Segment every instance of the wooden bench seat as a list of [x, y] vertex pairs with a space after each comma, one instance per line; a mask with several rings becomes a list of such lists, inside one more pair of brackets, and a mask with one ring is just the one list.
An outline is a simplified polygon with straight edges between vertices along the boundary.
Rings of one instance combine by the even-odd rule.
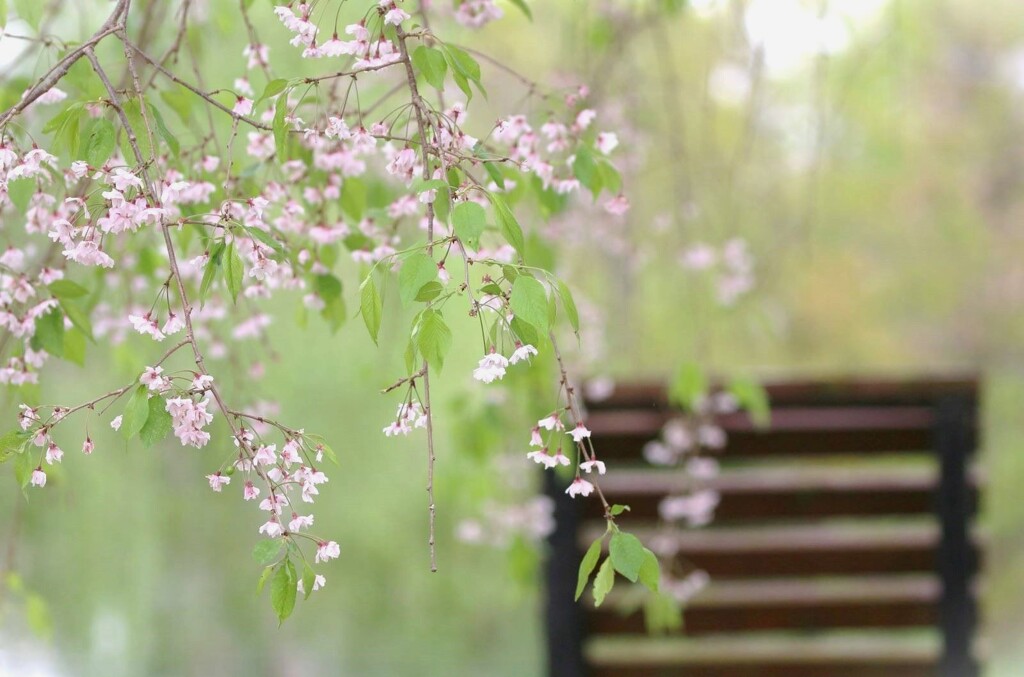
[[[557, 518], [547, 568], [550, 677], [889, 677], [977, 677], [979, 667], [975, 649], [977, 577], [983, 538], [974, 521], [984, 477], [972, 460], [978, 433], [978, 383], [973, 379], [872, 382], [801, 382], [770, 384], [771, 426], [761, 429], [743, 412], [716, 417], [727, 438], [725, 449], [714, 453], [722, 469], [715, 477], [694, 481], [682, 469], [651, 466], [642, 451], [678, 413], [668, 404], [665, 387], [640, 384], [617, 387], [609, 398], [588, 403], [587, 421], [598, 456], [609, 464], [600, 486], [609, 502], [631, 506], [616, 520], [647, 544], [670, 540], [678, 550], [676, 572], [700, 569], [710, 574], [710, 585], [686, 602], [681, 635], [648, 637], [641, 609], [642, 591], [621, 580], [600, 609], [585, 595], [580, 605], [572, 604], [581, 552], [606, 529], [600, 504], [567, 498], [564, 483], [553, 472], [545, 475]], [[690, 488], [718, 492], [713, 522], [701, 528], [668, 527], [660, 521], [659, 506], [665, 497], [682, 495]]]

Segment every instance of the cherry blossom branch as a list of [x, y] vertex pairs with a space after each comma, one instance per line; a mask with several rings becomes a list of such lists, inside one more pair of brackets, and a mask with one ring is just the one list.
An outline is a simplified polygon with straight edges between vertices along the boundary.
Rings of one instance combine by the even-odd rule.
[[[429, 546], [432, 572], [437, 572], [435, 545], [435, 524], [436, 512], [434, 492], [434, 466], [436, 457], [434, 448], [433, 425], [428, 362], [424, 358], [422, 373], [424, 388], [423, 406], [426, 418], [428, 462], [427, 473], [427, 489], [429, 505]], [[396, 28], [397, 42], [406, 73], [407, 82], [415, 115], [423, 166], [423, 180], [429, 180], [431, 173], [427, 146], [424, 104], [418, 90], [414, 71], [406, 42], [408, 36], [399, 24]], [[427, 222], [427, 253], [431, 255], [433, 247], [434, 217], [433, 202], [426, 202], [425, 215]]]
[[97, 44], [109, 35], [117, 31], [129, 6], [129, 0], [118, 0], [115, 8], [97, 32], [75, 49], [70, 52], [56, 64], [39, 80], [27, 91], [20, 101], [9, 108], [0, 115], [0, 128], [4, 127], [9, 121], [33, 103], [41, 96], [55, 86], [58, 81], [63, 78], [74, 64], [89, 52]]
[[206, 102], [233, 117], [236, 121], [240, 120], [253, 127], [265, 131], [272, 131], [272, 127], [263, 124], [247, 116], [239, 114], [190, 83], [178, 77], [139, 48], [126, 36], [122, 36], [123, 43], [157, 71], [175, 83], [180, 85], [206, 101]]
[[[583, 426], [583, 417], [575, 393], [575, 388], [570, 382], [567, 370], [553, 330], [549, 335], [560, 373], [560, 382], [562, 389], [566, 394], [567, 406], [575, 426]], [[614, 517], [611, 513], [611, 507], [604, 495], [597, 481], [592, 481], [596, 493], [603, 506], [606, 520], [614, 522]], [[586, 445], [580, 440], [577, 445], [584, 457], [592, 461], [596, 460], [593, 450], [588, 454]], [[579, 475], [579, 469], [577, 465], [577, 478]]]

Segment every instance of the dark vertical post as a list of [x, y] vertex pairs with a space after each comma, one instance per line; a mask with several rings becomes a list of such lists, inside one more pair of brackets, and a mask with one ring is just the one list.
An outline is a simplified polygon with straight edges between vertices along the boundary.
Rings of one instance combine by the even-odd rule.
[[577, 544], [579, 515], [577, 502], [565, 494], [565, 485], [556, 472], [545, 472], [545, 493], [554, 500], [555, 528], [548, 540], [549, 551], [545, 569], [547, 595], [545, 613], [547, 641], [548, 677], [585, 677], [586, 669], [583, 657], [584, 620], [582, 607], [574, 602], [574, 597], [581, 557]]
[[971, 502], [967, 474], [968, 466], [975, 444], [974, 426], [975, 402], [974, 397], [964, 394], [942, 396], [936, 403], [935, 447], [941, 470], [936, 509], [941, 526], [941, 539], [938, 551], [937, 571], [942, 584], [940, 615], [943, 649], [939, 670], [940, 677], [977, 677], [979, 668], [972, 651], [976, 628], [976, 607], [970, 586], [976, 570], [976, 558], [970, 539]]

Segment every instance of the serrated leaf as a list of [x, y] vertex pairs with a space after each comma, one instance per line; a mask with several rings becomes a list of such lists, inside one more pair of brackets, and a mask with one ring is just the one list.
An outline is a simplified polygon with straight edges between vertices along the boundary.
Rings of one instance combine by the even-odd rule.
[[399, 295], [403, 305], [407, 305], [415, 299], [419, 291], [426, 283], [436, 279], [438, 270], [434, 259], [424, 252], [416, 252], [405, 259], [399, 272]]
[[486, 227], [486, 213], [483, 207], [473, 201], [465, 201], [456, 205], [450, 214], [455, 234], [462, 241], [471, 244], [475, 243]]
[[259, 564], [264, 565], [275, 563], [280, 555], [282, 544], [281, 540], [275, 539], [266, 539], [258, 542], [254, 547], [252, 554], [253, 559]]
[[527, 275], [520, 275], [513, 284], [509, 301], [509, 305], [514, 315], [523, 321], [535, 327], [540, 333], [546, 333], [549, 326], [549, 318], [548, 299], [544, 286], [534, 278]]
[[312, 592], [315, 582], [315, 573], [311, 566], [307, 562], [303, 562], [303, 574], [302, 578], [304, 594], [304, 599], [308, 599]]
[[415, 338], [417, 348], [427, 362], [441, 370], [446, 355], [452, 346], [452, 333], [445, 322], [441, 313], [432, 309], [427, 309], [421, 318]]
[[64, 279], [60, 279], [53, 282], [48, 285], [48, 289], [58, 298], [66, 298], [71, 299], [88, 295], [88, 290], [76, 283], [72, 281]]
[[98, 118], [91, 127], [86, 142], [84, 153], [85, 160], [92, 168], [100, 168], [110, 157], [116, 147], [116, 133], [113, 124], [104, 118]]
[[280, 94], [288, 87], [289, 81], [285, 79], [274, 79], [267, 83], [261, 96], [257, 99], [256, 103], [260, 103], [264, 100], [271, 98]]
[[80, 366], [84, 366], [85, 361], [86, 343], [86, 336], [78, 329], [74, 327], [69, 331], [65, 331], [63, 342], [63, 358]]
[[556, 286], [557, 291], [568, 320], [574, 331], [578, 334], [580, 328], [578, 311], [573, 298], [570, 288], [562, 281], [558, 280]]
[[654, 553], [645, 547], [643, 550], [643, 560], [638, 574], [639, 582], [646, 586], [652, 592], [658, 592], [660, 580], [660, 565], [658, 560]]
[[74, 301], [64, 299], [60, 297], [59, 302], [62, 309], [74, 326], [78, 328], [89, 340], [93, 340], [93, 332], [91, 322], [88, 313], [84, 310]]
[[579, 600], [594, 569], [595, 569], [601, 553], [601, 546], [604, 536], [596, 540], [590, 545], [581, 562], [578, 575], [578, 581], [575, 596], [575, 600]]
[[487, 194], [494, 208], [499, 228], [503, 236], [510, 245], [519, 253], [520, 257], [524, 255], [525, 245], [522, 229], [516, 218], [505, 201], [501, 196], [494, 194]]
[[0, 437], [0, 463], [4, 463], [17, 454], [22, 453], [25, 445], [31, 436], [29, 432], [18, 430], [12, 430]]
[[126, 439], [130, 439], [140, 432], [148, 418], [150, 410], [146, 386], [141, 384], [136, 387], [129, 400], [122, 415], [122, 423], [120, 432]]
[[176, 157], [180, 155], [180, 144], [176, 137], [167, 127], [161, 113], [156, 107], [147, 102], [147, 108], [156, 124], [156, 132], [167, 145], [170, 150], [172, 155]]
[[203, 278], [200, 285], [199, 296], [201, 301], [205, 301], [214, 280], [221, 267], [221, 263], [225, 249], [225, 244], [222, 242], [217, 242], [210, 251], [209, 258], [205, 265]]
[[275, 114], [273, 119], [272, 128], [275, 141], [275, 150], [278, 161], [283, 161], [285, 156], [286, 143], [287, 139], [287, 129], [285, 124], [285, 120], [287, 109], [287, 96], [282, 96], [277, 99], [275, 107]]
[[421, 45], [412, 53], [412, 62], [416, 69], [421, 73], [428, 84], [439, 90], [443, 89], [447, 66], [445, 56], [437, 49]]
[[246, 227], [245, 229], [247, 234], [254, 239], [266, 245], [278, 253], [284, 252], [284, 246], [274, 238], [271, 234], [256, 227]]
[[236, 250], [233, 242], [227, 246], [224, 258], [224, 278], [229, 293], [233, 301], [236, 302], [242, 287], [244, 271], [244, 265], [240, 256]]
[[382, 301], [372, 276], [368, 276], [361, 286], [360, 303], [360, 312], [367, 330], [375, 344], [377, 343], [382, 316]]
[[416, 302], [428, 302], [438, 297], [445, 287], [437, 280], [426, 283], [419, 291], [415, 299]]
[[271, 605], [281, 624], [293, 612], [297, 595], [297, 576], [293, 565], [290, 559], [286, 559], [278, 568], [271, 581]]
[[144, 446], [148, 448], [161, 441], [171, 432], [173, 425], [172, 417], [166, 409], [166, 403], [162, 397], [155, 396], [148, 399], [148, 408], [149, 412], [146, 420], [139, 433], [140, 438]]
[[22, 490], [29, 485], [33, 471], [37, 466], [36, 455], [28, 453], [22, 453], [15, 456], [13, 467], [16, 481]]
[[37, 186], [35, 179], [24, 178], [8, 181], [7, 189], [9, 198], [19, 213], [24, 213], [27, 209], [32, 196], [36, 190]]
[[606, 558], [602, 564], [594, 580], [593, 591], [595, 606], [599, 607], [603, 602], [605, 598], [614, 586], [614, 570], [611, 564], [611, 558]]
[[58, 308], [54, 308], [35, 320], [35, 332], [30, 343], [35, 350], [43, 349], [52, 355], [59, 357], [63, 356], [64, 328], [64, 313]]
[[613, 535], [610, 542], [609, 553], [613, 567], [626, 578], [632, 582], [636, 582], [639, 575], [640, 569], [644, 562], [644, 545], [633, 535], [628, 533], [620, 532]]
[[257, 581], [256, 594], [260, 595], [266, 582], [270, 577], [274, 570], [273, 566], [266, 566]]

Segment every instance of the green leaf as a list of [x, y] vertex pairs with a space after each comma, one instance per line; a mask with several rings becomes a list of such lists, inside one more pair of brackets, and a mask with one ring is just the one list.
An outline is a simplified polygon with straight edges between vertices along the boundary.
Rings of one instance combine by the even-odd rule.
[[147, 420], [150, 412], [146, 385], [139, 384], [135, 389], [124, 410], [120, 432], [126, 439], [130, 439], [140, 432]]
[[64, 314], [59, 308], [55, 308], [35, 320], [35, 333], [31, 341], [34, 349], [44, 349], [49, 353], [57, 357], [63, 356], [64, 333]]
[[610, 542], [609, 552], [613, 567], [626, 578], [632, 582], [636, 582], [645, 559], [644, 546], [633, 534], [618, 532], [613, 535]]
[[652, 551], [644, 547], [643, 552], [643, 559], [638, 576], [640, 582], [644, 585], [652, 592], [658, 592], [660, 580], [660, 566], [657, 558]]
[[695, 406], [699, 399], [707, 394], [709, 387], [706, 375], [700, 365], [693, 363], [684, 363], [680, 367], [674, 380], [670, 386], [668, 394], [670, 402], [678, 406], [691, 409]]
[[214, 280], [220, 268], [224, 252], [226, 248], [224, 242], [217, 242], [210, 251], [208, 260], [205, 266], [204, 273], [200, 286], [199, 295], [201, 301], [205, 301]]
[[[143, 160], [150, 160], [154, 155], [154, 149], [150, 141], [146, 123], [141, 112], [141, 107], [137, 99], [131, 99], [122, 103], [122, 108], [135, 135]], [[125, 158], [129, 158], [129, 164], [134, 165], [136, 158], [128, 140], [127, 129], [122, 139], [122, 152]]]
[[21, 178], [9, 181], [7, 188], [9, 197], [19, 213], [24, 213], [27, 209], [32, 196], [35, 192], [37, 187], [36, 180], [29, 178]]
[[415, 337], [417, 347], [424, 358], [431, 366], [435, 366], [440, 370], [443, 366], [444, 358], [451, 347], [453, 338], [451, 331], [445, 322], [440, 312], [429, 308], [424, 312]]
[[601, 546], [604, 536], [596, 540], [590, 545], [581, 562], [578, 575], [578, 581], [575, 596], [575, 600], [579, 600], [585, 588], [591, 574], [596, 566], [600, 556], [601, 550]]
[[285, 124], [285, 120], [287, 109], [287, 96], [282, 96], [277, 99], [275, 107], [275, 114], [273, 120], [272, 126], [275, 143], [275, 149], [278, 161], [283, 161], [285, 156], [285, 150], [287, 138], [287, 129]]
[[60, 279], [53, 282], [48, 285], [48, 289], [57, 297], [61, 299], [71, 299], [88, 295], [88, 290], [76, 283], [72, 281], [64, 279]]
[[614, 585], [614, 570], [611, 564], [611, 558], [606, 558], [602, 564], [594, 580], [593, 591], [595, 602], [595, 606], [600, 606]]
[[6, 462], [13, 456], [17, 454], [23, 453], [24, 448], [31, 436], [30, 432], [18, 430], [14, 430], [6, 433], [0, 437], [0, 463]]
[[227, 288], [233, 301], [237, 303], [237, 298], [241, 290], [243, 281], [244, 267], [241, 257], [237, 252], [233, 242], [227, 246], [224, 261], [224, 277]]
[[6, 28], [7, 22], [8, 11], [7, 0], [0, 0], [0, 29]]
[[274, 79], [267, 84], [263, 92], [256, 102], [257, 104], [265, 100], [278, 95], [285, 91], [288, 87], [289, 81], [285, 79]]
[[621, 514], [630, 510], [630, 506], [626, 505], [615, 504], [611, 506], [610, 512], [612, 516], [617, 516]]
[[283, 245], [275, 239], [271, 234], [256, 227], [245, 227], [245, 231], [252, 238], [266, 245], [278, 253], [283, 253], [285, 250]]
[[156, 125], [156, 132], [167, 145], [170, 150], [172, 155], [176, 157], [180, 155], [180, 143], [167, 127], [160, 111], [151, 104], [147, 102], [147, 108]]
[[63, 343], [63, 357], [67, 360], [84, 367], [85, 362], [86, 340], [85, 335], [78, 329], [74, 327], [69, 331], [65, 331]]
[[513, 284], [509, 304], [514, 315], [523, 321], [535, 327], [542, 333], [547, 333], [549, 320], [548, 299], [544, 286], [536, 279], [527, 275], [520, 275]]
[[729, 390], [737, 400], [741, 406], [749, 415], [755, 426], [759, 428], [769, 427], [771, 416], [769, 398], [766, 390], [758, 382], [748, 379], [736, 379], [729, 385]]
[[267, 581], [270, 577], [274, 570], [273, 566], [266, 566], [260, 576], [257, 582], [256, 592], [258, 596], [261, 593]]
[[278, 539], [266, 539], [258, 542], [255, 546], [252, 552], [253, 559], [259, 564], [264, 565], [268, 565], [276, 562], [280, 554], [282, 545], [282, 541]]
[[466, 52], [460, 48], [450, 44], [445, 44], [444, 48], [446, 59], [448, 63], [453, 69], [467, 79], [479, 83], [481, 76], [481, 71], [478, 62]]
[[161, 397], [155, 396], [148, 399], [148, 416], [139, 433], [140, 438], [144, 446], [148, 448], [163, 440], [172, 431], [172, 417], [166, 409], [166, 401]]
[[415, 299], [416, 302], [428, 302], [438, 297], [445, 287], [437, 280], [426, 283], [419, 291]]
[[532, 21], [533, 17], [531, 12], [525, 0], [508, 0], [524, 13], [528, 19]]
[[86, 162], [93, 168], [100, 168], [110, 157], [116, 146], [115, 140], [116, 134], [113, 124], [104, 118], [98, 118], [91, 127], [86, 143], [84, 153]]
[[367, 329], [373, 341], [377, 343], [382, 317], [382, 301], [372, 275], [368, 275], [361, 286], [360, 311]]
[[15, 14], [31, 26], [34, 30], [38, 31], [45, 7], [47, 3], [37, 0], [14, 0], [14, 4]]
[[271, 581], [271, 605], [281, 624], [293, 612], [297, 595], [297, 576], [293, 565], [290, 559], [286, 559], [278, 568]]
[[465, 201], [456, 205], [451, 213], [451, 217], [455, 234], [459, 239], [473, 246], [486, 227], [486, 213], [483, 207], [473, 201]]
[[319, 274], [314, 277], [314, 288], [319, 296], [329, 304], [340, 297], [342, 293], [342, 283], [336, 276], [329, 274]]
[[444, 81], [447, 70], [445, 55], [435, 48], [420, 45], [412, 54], [412, 62], [415, 67], [429, 84], [436, 89], [441, 90], [444, 86]]
[[308, 599], [312, 592], [315, 582], [315, 573], [311, 566], [306, 562], [304, 560], [303, 567], [303, 574], [302, 578], [304, 594], [304, 599]]
[[436, 279], [438, 270], [434, 259], [424, 252], [416, 252], [405, 259], [399, 272], [399, 294], [403, 305], [407, 305], [414, 300], [423, 286], [427, 283]]
[[37, 466], [37, 455], [28, 453], [21, 453], [16, 456], [14, 462], [14, 472], [16, 481], [22, 490], [29, 485], [32, 473]]
[[321, 315], [327, 322], [332, 332], [336, 332], [343, 324], [346, 318], [346, 307], [343, 299], [340, 294], [327, 301], [325, 306], [321, 311]]
[[522, 230], [516, 218], [505, 201], [501, 196], [494, 194], [487, 194], [495, 210], [499, 228], [503, 236], [506, 240], [522, 257], [524, 252], [525, 246], [523, 234]]
[[556, 284], [556, 289], [569, 322], [574, 331], [578, 334], [580, 329], [579, 316], [570, 288], [562, 281], [558, 280]]
[[93, 334], [91, 322], [88, 313], [79, 306], [75, 301], [67, 300], [60, 298], [59, 302], [64, 312], [71, 321], [73, 325], [79, 329], [89, 340], [93, 340]]
[[601, 179], [593, 156], [590, 150], [584, 147], [582, 147], [577, 150], [573, 164], [574, 174], [581, 184], [589, 189], [595, 197], [601, 191]]

